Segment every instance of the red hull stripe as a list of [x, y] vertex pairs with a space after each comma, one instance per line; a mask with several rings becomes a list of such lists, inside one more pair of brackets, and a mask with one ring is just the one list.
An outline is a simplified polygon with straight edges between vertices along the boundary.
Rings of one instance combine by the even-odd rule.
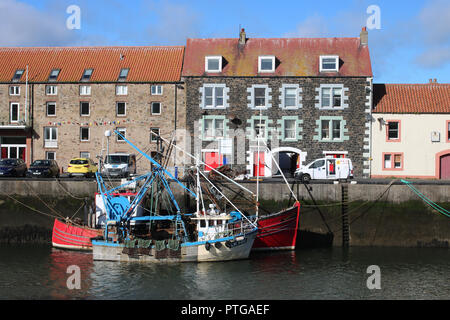
[[[53, 230], [58, 232], [59, 233], [67, 235], [73, 237], [82, 238], [90, 240], [90, 238], [97, 236], [97, 233], [88, 234], [87, 236], [81, 235], [65, 232], [65, 231], [55, 227]], [[87, 234], [86, 231], [85, 234]]]
[[52, 241], [56, 243], [62, 244], [81, 245], [86, 246], [90, 246], [92, 245], [90, 241], [89, 242], [85, 241], [79, 241], [61, 236], [55, 233], [54, 232]]

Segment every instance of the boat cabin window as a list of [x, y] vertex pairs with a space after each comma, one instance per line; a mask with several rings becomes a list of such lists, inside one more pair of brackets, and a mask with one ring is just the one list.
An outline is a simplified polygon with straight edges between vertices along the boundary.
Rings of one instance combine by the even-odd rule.
[[206, 220], [200, 220], [200, 226], [201, 228], [205, 228], [206, 226]]

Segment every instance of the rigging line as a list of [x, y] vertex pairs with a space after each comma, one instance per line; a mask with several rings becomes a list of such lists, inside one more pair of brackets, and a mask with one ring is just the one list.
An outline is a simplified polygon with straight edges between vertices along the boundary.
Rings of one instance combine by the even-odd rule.
[[64, 188], [58, 178], [55, 177], [55, 182], [56, 180], [58, 184], [61, 188], [62, 190], [63, 188], [63, 191], [73, 198], [79, 200], [84, 200], [84, 198], [80, 198], [73, 195], [67, 190]]
[[43, 212], [28, 205], [22, 202], [7, 194], [2, 191], [0, 191], [3, 195], [8, 197], [14, 201], [31, 210], [44, 215], [50, 217], [54, 219], [57, 218], [57, 217], [48, 213]]
[[85, 203], [83, 203], [76, 211], [72, 216], [70, 219], [71, 220], [72, 220], [74, 216], [78, 213], [81, 208], [85, 206]]
[[53, 208], [48, 205], [47, 204], [46, 202], [42, 200], [39, 196], [34, 190], [28, 183], [25, 179], [25, 183], [30, 190], [32, 191], [35, 196], [36, 197], [48, 208], [59, 216], [64, 219], [64, 216]]
[[[359, 209], [368, 204], [371, 204], [368, 208], [359, 215], [350, 221], [349, 224], [350, 225], [365, 215], [389, 190], [391, 187], [398, 179], [394, 179], [396, 180], [392, 180], [391, 182], [385, 190], [381, 193], [379, 197], [374, 200], [376, 201], [367, 201], [365, 202], [360, 206], [349, 211], [348, 214], [352, 213]], [[341, 231], [342, 229], [342, 227], [335, 231]]]
[[[250, 190], [241, 185], [232, 179], [223, 174], [214, 168], [213, 168], [188, 152], [176, 145], [172, 145], [176, 149], [181, 151], [190, 158], [199, 162], [199, 164], [203, 165], [207, 167], [213, 171], [239, 187], [253, 195], [255, 194]], [[167, 144], [168, 142], [167, 140], [153, 132], [149, 132], [152, 134], [158, 136], [161, 140]]]
[[199, 171], [198, 171], [205, 179], [207, 181], [218, 191], [220, 195], [224, 197], [241, 215], [254, 227], [256, 228], [257, 226], [244, 215], [229, 199], [208, 179], [203, 172]]
[[297, 203], [298, 201], [298, 200], [296, 196], [290, 186], [284, 174], [279, 166], [278, 162], [275, 159], [272, 152], [268, 147], [266, 142], [263, 140], [262, 140], [266, 147], [269, 151], [273, 161], [276, 165], [288, 188], [291, 193], [291, 194], [296, 201]]
[[374, 243], [377, 235], [379, 226], [380, 226], [383, 215], [386, 207], [387, 201], [387, 199], [389, 195], [390, 189], [389, 189], [386, 196], [385, 202], [384, 202], [382, 210], [380, 214], [379, 215], [378, 221], [375, 230], [375, 232], [372, 239], [371, 246]]

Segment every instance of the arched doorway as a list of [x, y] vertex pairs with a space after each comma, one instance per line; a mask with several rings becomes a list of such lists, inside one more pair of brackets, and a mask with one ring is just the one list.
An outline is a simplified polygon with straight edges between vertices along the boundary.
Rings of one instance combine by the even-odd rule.
[[[290, 147], [279, 147], [281, 148], [276, 148], [272, 150], [272, 154], [275, 159], [278, 163], [281, 170], [286, 177], [292, 177], [296, 169], [301, 166], [301, 164], [305, 161], [307, 153], [300, 150], [301, 149]], [[272, 163], [271, 169], [273, 177], [282, 176], [277, 166]]]
[[450, 153], [440, 156], [439, 162], [440, 172], [440, 179], [449, 180], [450, 180]]
[[450, 149], [449, 149], [436, 153], [435, 158], [435, 178], [437, 179], [441, 179], [450, 180]]

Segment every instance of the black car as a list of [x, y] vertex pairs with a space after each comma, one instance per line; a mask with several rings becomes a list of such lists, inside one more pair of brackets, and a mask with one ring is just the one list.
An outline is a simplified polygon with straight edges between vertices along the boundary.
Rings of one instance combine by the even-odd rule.
[[29, 177], [59, 177], [60, 168], [55, 160], [35, 160], [30, 166], [26, 174]]
[[16, 159], [9, 158], [5, 159], [1, 159], [0, 162], [0, 177], [4, 176], [8, 176], [25, 177], [27, 170], [27, 166], [25, 162], [21, 159]]

